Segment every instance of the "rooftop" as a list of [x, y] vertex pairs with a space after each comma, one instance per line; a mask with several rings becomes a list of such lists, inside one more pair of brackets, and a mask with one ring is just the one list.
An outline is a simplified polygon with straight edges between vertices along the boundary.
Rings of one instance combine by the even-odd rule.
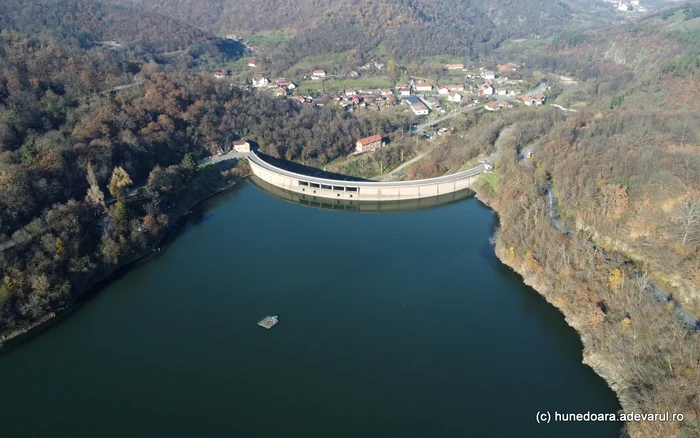
[[422, 103], [420, 99], [418, 97], [414, 96], [408, 96], [404, 98], [405, 99], [403, 100], [412, 105], [419, 104], [421, 104]]
[[364, 145], [368, 145], [382, 140], [382, 136], [379, 134], [375, 134], [375, 135], [361, 139], [358, 142], [364, 146]]

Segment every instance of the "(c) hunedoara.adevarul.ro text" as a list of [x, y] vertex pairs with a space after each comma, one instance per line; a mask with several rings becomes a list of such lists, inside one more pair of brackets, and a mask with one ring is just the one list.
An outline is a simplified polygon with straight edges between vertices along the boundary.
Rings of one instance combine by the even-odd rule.
[[640, 413], [636, 412], [622, 413], [597, 413], [593, 412], [579, 413], [560, 412], [556, 411], [538, 411], [536, 414], [536, 421], [541, 424], [543, 423], [547, 424], [551, 422], [638, 422], [643, 421], [656, 422], [665, 422], [674, 421], [679, 422], [684, 420], [684, 415], [681, 413], [672, 413], [667, 411], [663, 413]]

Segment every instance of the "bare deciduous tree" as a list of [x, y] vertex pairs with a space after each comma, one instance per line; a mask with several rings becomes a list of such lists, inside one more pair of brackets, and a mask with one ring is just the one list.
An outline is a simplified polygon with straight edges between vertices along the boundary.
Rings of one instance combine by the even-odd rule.
[[700, 232], [700, 196], [694, 195], [693, 197], [679, 204], [673, 217], [679, 227], [679, 234], [681, 238], [681, 244], [684, 246], [689, 243], [693, 243], [697, 241], [698, 235]]
[[99, 187], [95, 173], [91, 163], [88, 163], [87, 172], [87, 180], [89, 184], [89, 188], [86, 197], [86, 202], [96, 208], [105, 209], [104, 194]]

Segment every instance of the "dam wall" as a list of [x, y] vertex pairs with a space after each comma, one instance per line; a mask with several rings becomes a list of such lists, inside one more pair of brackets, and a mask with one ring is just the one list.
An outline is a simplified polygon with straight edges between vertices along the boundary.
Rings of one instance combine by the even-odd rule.
[[485, 169], [483, 164], [471, 169], [450, 175], [422, 180], [393, 182], [367, 181], [348, 181], [313, 177], [288, 171], [272, 165], [261, 159], [254, 151], [247, 155], [253, 174], [261, 180], [274, 186], [296, 193], [323, 198], [362, 201], [393, 201], [428, 198], [449, 194], [471, 188], [479, 176]]

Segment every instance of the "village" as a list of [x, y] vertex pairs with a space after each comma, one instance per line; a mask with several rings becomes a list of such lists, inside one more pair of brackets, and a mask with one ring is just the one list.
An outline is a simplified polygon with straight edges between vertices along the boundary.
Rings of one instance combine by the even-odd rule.
[[[258, 71], [263, 70], [262, 63], [254, 58], [246, 62], [252, 74], [243, 76], [245, 82], [236, 84], [271, 94], [279, 99], [288, 99], [304, 106], [317, 106], [336, 105], [348, 111], [378, 111], [403, 105], [416, 116], [427, 116], [433, 113], [443, 113], [466, 107], [482, 107], [488, 111], [498, 111], [518, 105], [527, 106], [539, 106], [546, 102], [544, 83], [531, 83], [522, 79], [510, 79], [508, 75], [518, 71], [519, 66], [511, 62], [496, 65], [494, 70], [484, 67], [467, 67], [463, 64], [446, 64], [443, 68], [446, 74], [438, 81], [419, 77], [406, 76], [396, 84], [383, 87], [352, 87], [353, 82], [364, 83], [358, 78], [368, 70], [375, 74], [385, 68], [383, 63], [371, 62], [357, 68], [364, 73], [353, 70], [337, 75], [322, 69], [315, 69], [296, 81], [280, 78], [271, 79]], [[218, 80], [230, 79], [229, 72], [220, 69], [212, 75]]]
[[[251, 56], [256, 51], [250, 51], [248, 57], [241, 59], [229, 70], [220, 69], [212, 74], [216, 80], [270, 95], [277, 99], [286, 100], [305, 107], [332, 107], [369, 116], [377, 112], [388, 112], [389, 116], [401, 114], [409, 117], [412, 132], [419, 135], [420, 139], [434, 140], [438, 137], [452, 136], [456, 132], [448, 120], [468, 111], [501, 112], [519, 107], [524, 110], [537, 108], [546, 104], [557, 105], [548, 101], [546, 94], [553, 79], [541, 73], [507, 60], [479, 65], [468, 65], [458, 62], [433, 65], [432, 71], [413, 67], [419, 74], [409, 74], [406, 68], [401, 68], [403, 75], [391, 74], [396, 68], [392, 61], [372, 60], [359, 65], [343, 67], [321, 63], [321, 68], [295, 69], [290, 77], [274, 77], [268, 58], [257, 59]], [[357, 138], [355, 151], [345, 158], [351, 160], [354, 156], [381, 150], [392, 139], [377, 134], [364, 138]], [[244, 138], [233, 143], [232, 152], [249, 153], [251, 146]], [[226, 39], [237, 39], [237, 35], [226, 35]]]

